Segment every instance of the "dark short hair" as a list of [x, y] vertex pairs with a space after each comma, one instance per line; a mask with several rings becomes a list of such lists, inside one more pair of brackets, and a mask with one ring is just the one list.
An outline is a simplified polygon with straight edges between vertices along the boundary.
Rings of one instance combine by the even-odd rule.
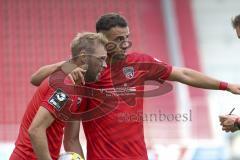
[[240, 15], [238, 15], [234, 17], [232, 21], [232, 25], [234, 29], [235, 28], [236, 29], [239, 25], [240, 27]]
[[116, 13], [108, 13], [100, 17], [96, 23], [96, 32], [105, 31], [107, 31], [114, 27], [118, 26], [119, 27], [126, 27], [128, 26], [127, 22], [124, 17]]

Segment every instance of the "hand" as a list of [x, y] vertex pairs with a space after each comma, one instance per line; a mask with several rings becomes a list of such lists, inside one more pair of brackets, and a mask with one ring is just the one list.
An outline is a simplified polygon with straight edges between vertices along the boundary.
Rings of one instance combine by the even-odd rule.
[[226, 115], [222, 116], [219, 116], [220, 125], [222, 126], [222, 130], [226, 132], [234, 132], [240, 129], [238, 129], [238, 128], [234, 126], [234, 123], [237, 118], [239, 118], [239, 116], [235, 115]]
[[72, 72], [68, 74], [68, 76], [72, 81], [74, 84], [78, 84], [83, 83], [81, 84], [85, 85], [85, 81], [84, 76], [83, 74], [87, 71], [79, 67], [78, 67], [76, 68], [72, 71]]
[[228, 86], [227, 90], [232, 93], [235, 94], [240, 94], [240, 85], [234, 84], [228, 84]]
[[64, 63], [61, 67], [62, 71], [65, 72], [73, 83], [74, 84], [79, 84], [83, 83], [81, 84], [85, 85], [84, 75], [85, 71], [86, 73], [87, 65], [84, 65], [79, 67], [76, 65], [72, 63], [68, 62]]

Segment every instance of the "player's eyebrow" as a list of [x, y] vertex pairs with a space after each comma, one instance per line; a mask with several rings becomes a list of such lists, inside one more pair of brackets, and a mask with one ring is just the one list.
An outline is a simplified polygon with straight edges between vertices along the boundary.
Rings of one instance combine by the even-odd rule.
[[126, 37], [123, 36], [118, 36], [115, 38], [113, 39], [116, 40], [121, 39]]
[[123, 39], [128, 38], [130, 34], [128, 34], [124, 36], [118, 36], [113, 40]]

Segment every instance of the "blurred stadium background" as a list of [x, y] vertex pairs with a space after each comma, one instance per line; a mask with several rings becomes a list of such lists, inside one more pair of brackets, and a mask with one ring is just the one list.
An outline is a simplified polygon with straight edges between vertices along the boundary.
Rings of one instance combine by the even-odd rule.
[[[67, 59], [70, 53], [69, 45], [75, 33], [85, 31], [95, 31], [95, 23], [98, 17], [107, 12], [117, 12], [125, 16], [129, 23], [133, 45], [132, 50], [142, 51], [176, 66], [186, 66], [203, 72], [219, 79], [235, 83], [240, 83], [240, 53], [240, 43], [231, 25], [231, 18], [240, 13], [240, 0], [234, 0], [108, 0], [0, 0], [0, 41], [1, 55], [0, 62], [2, 66], [0, 72], [1, 77], [0, 90], [1, 103], [0, 110], [0, 160], [6, 160], [11, 153], [18, 134], [18, 129], [27, 104], [36, 88], [30, 84], [30, 75], [41, 66]], [[228, 134], [222, 132], [218, 120], [218, 115], [227, 113], [236, 106], [235, 114], [240, 114], [240, 102], [238, 97], [225, 92], [200, 90], [174, 83], [174, 91], [160, 97], [149, 98], [145, 100], [145, 114], [159, 113], [171, 115], [189, 113], [191, 117], [186, 122], [170, 121], [145, 121], [145, 136], [150, 160], [235, 160], [240, 159], [240, 133]], [[80, 139], [85, 149], [85, 138], [82, 130]]]

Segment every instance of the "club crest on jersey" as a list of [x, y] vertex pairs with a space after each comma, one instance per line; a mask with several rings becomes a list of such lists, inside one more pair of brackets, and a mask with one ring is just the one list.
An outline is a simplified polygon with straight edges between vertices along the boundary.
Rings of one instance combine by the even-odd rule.
[[52, 106], [58, 110], [60, 110], [66, 103], [69, 97], [68, 96], [68, 95], [61, 90], [59, 89], [58, 88], [50, 98], [48, 101]]
[[129, 67], [125, 67], [123, 68], [123, 72], [126, 78], [131, 79], [134, 77], [134, 68], [131, 66], [127, 66]]

